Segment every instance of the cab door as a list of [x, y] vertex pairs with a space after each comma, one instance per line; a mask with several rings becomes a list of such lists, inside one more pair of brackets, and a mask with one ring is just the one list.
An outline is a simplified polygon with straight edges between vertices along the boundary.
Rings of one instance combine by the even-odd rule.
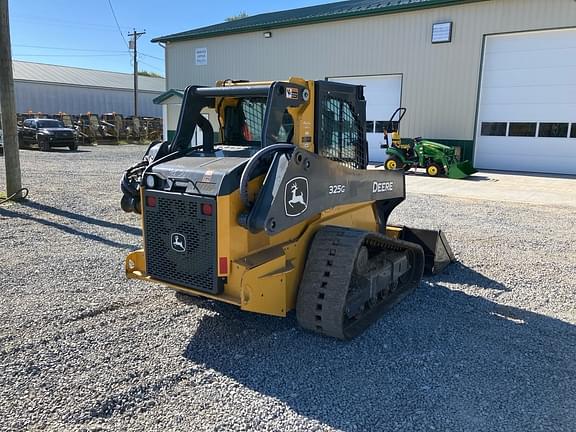
[[329, 81], [335, 81], [364, 86], [364, 95], [367, 101], [366, 110], [366, 136], [368, 143], [369, 161], [372, 163], [382, 163], [386, 161], [388, 157], [383, 146], [384, 142], [384, 132], [387, 126], [389, 118], [396, 109], [401, 106], [402, 94], [402, 82], [403, 78], [401, 74], [393, 74], [391, 75], [349, 76], [329, 77]]

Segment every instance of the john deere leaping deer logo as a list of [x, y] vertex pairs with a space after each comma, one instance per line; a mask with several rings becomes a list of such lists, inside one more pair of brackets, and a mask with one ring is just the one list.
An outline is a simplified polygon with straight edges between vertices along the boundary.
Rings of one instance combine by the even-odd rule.
[[295, 177], [288, 181], [285, 186], [285, 197], [284, 202], [286, 215], [290, 217], [294, 217], [303, 213], [308, 208], [308, 180], [303, 177]]
[[171, 246], [174, 251], [182, 253], [186, 251], [186, 240], [185, 236], [179, 233], [172, 233], [171, 236]]

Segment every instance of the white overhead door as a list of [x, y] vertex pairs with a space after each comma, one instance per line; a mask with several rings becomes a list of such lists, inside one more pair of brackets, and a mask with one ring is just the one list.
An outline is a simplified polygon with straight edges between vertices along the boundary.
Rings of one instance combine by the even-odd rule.
[[488, 36], [486, 38], [480, 93], [474, 164], [477, 168], [567, 174], [576, 174], [576, 29], [557, 30]]
[[383, 134], [389, 119], [394, 112], [400, 105], [401, 101], [402, 79], [402, 75], [378, 75], [374, 76], [340, 77], [331, 77], [329, 80], [364, 86], [364, 95], [367, 101], [366, 123], [368, 145], [369, 149], [369, 158], [370, 162], [384, 162], [387, 158], [385, 151], [381, 146], [384, 140]]

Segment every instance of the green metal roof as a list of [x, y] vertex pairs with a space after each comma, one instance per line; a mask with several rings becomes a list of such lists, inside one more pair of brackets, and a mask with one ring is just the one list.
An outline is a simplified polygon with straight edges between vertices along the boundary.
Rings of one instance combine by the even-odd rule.
[[181, 90], [174, 89], [170, 89], [153, 99], [153, 103], [156, 104], [161, 104], [168, 99], [172, 97], [176, 97], [182, 99], [185, 93]]
[[349, 0], [334, 3], [256, 15], [240, 19], [155, 38], [151, 42], [170, 42], [191, 39], [203, 39], [217, 36], [286, 27], [368, 16], [402, 12], [420, 9], [456, 5], [487, 0], [353, 0]]

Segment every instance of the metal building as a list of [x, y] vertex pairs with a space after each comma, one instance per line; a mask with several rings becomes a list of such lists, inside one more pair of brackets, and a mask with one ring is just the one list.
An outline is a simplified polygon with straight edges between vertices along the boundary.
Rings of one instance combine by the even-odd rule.
[[[17, 112], [22, 113], [31, 111], [52, 114], [60, 112], [65, 112], [71, 114], [79, 114], [88, 112], [99, 113], [115, 112], [127, 116], [133, 114], [134, 108], [133, 85], [133, 75], [129, 74], [54, 65], [17, 61], [13, 61], [13, 69], [16, 104]], [[161, 108], [153, 103], [153, 99], [165, 91], [165, 79], [139, 76], [139, 116], [161, 117]]]
[[218, 79], [281, 80], [295, 75], [309, 79], [327, 79], [364, 84], [367, 101], [367, 124], [371, 160], [383, 160], [382, 131], [393, 110], [400, 105], [409, 109], [401, 127], [404, 138], [420, 136], [460, 147], [464, 158], [472, 159], [477, 168], [571, 174], [576, 174], [576, 2], [572, 0], [354, 0], [259, 15], [156, 38], [166, 44], [167, 88], [173, 90], [157, 99], [164, 107], [166, 133], [170, 134], [176, 125], [180, 90], [190, 84], [211, 85]]

